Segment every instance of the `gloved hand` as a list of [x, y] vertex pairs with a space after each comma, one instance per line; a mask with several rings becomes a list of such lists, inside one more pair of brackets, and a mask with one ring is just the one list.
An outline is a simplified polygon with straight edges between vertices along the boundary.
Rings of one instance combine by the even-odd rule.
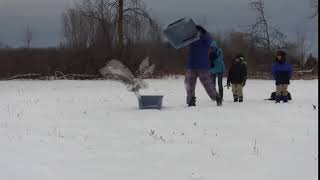
[[208, 32], [201, 26], [199, 25], [196, 25], [196, 28], [200, 33], [205, 34]]
[[246, 79], [242, 84], [243, 86], [244, 87], [246, 83]]
[[229, 81], [226, 86], [227, 86], [227, 89], [229, 89], [231, 85]]

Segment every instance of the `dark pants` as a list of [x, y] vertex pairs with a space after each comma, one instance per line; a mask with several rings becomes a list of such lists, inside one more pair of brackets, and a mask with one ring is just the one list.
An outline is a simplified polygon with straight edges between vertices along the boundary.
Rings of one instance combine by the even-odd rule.
[[211, 78], [214, 85], [216, 88], [216, 79], [218, 79], [218, 86], [219, 96], [222, 97], [223, 97], [223, 81], [222, 83], [223, 79], [223, 73], [218, 73], [216, 74], [211, 74]]
[[195, 91], [197, 78], [199, 77], [200, 81], [204, 87], [207, 93], [212, 100], [216, 100], [216, 98], [218, 95], [218, 94], [211, 80], [208, 70], [192, 69], [191, 71], [190, 69], [186, 71], [185, 80], [185, 85], [187, 93], [187, 103], [190, 102], [190, 101], [192, 97], [195, 97]]

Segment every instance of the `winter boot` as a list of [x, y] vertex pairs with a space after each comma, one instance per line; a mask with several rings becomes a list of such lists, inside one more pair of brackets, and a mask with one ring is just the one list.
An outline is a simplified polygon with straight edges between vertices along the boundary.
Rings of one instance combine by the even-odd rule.
[[281, 96], [276, 96], [275, 101], [276, 99], [276, 103], [280, 103], [281, 99]]
[[243, 102], [243, 97], [241, 95], [239, 98], [239, 102]]
[[238, 102], [238, 96], [237, 95], [233, 95], [234, 101], [234, 102]]
[[287, 103], [288, 101], [288, 96], [282, 96], [282, 99], [284, 103]]
[[216, 98], [217, 106], [222, 106], [222, 98], [218, 95]]
[[196, 106], [195, 102], [196, 104], [196, 97], [191, 97], [191, 98], [188, 103], [189, 108], [191, 106]]

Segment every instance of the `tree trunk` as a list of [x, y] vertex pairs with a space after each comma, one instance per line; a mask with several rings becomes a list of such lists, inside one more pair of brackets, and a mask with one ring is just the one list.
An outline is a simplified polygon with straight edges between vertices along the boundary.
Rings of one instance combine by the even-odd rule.
[[118, 19], [118, 42], [120, 54], [120, 57], [122, 52], [123, 46], [123, 38], [124, 40], [123, 35], [124, 37], [123, 30], [123, 15], [124, 7], [124, 3], [123, 1], [125, 0], [119, 0], [118, 15], [119, 16]]
[[269, 31], [268, 23], [266, 18], [265, 17], [263, 2], [261, 1], [259, 1], [259, 5], [261, 9], [260, 11], [263, 22], [265, 29], [265, 33], [267, 40], [267, 49], [270, 54], [271, 52], [271, 45]]

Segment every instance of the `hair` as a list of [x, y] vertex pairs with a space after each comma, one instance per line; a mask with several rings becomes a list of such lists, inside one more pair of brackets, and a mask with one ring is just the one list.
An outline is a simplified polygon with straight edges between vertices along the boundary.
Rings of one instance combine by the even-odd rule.
[[238, 54], [234, 56], [232, 63], [233, 64], [237, 63], [236, 62], [236, 59], [240, 59], [238, 60], [242, 61], [241, 56], [243, 59], [243, 55], [239, 53]]
[[278, 50], [276, 53], [276, 56], [282, 56], [281, 57], [280, 62], [277, 57], [276, 58], [276, 61], [279, 61], [280, 63], [284, 63], [286, 60], [286, 52], [282, 50]]
[[276, 53], [277, 56], [282, 56], [284, 58], [286, 56], [286, 52], [282, 50], [278, 50]]
[[235, 55], [233, 59], [234, 62], [236, 60], [234, 59], [238, 59], [242, 60], [244, 56], [242, 55], [244, 54], [239, 53]]

